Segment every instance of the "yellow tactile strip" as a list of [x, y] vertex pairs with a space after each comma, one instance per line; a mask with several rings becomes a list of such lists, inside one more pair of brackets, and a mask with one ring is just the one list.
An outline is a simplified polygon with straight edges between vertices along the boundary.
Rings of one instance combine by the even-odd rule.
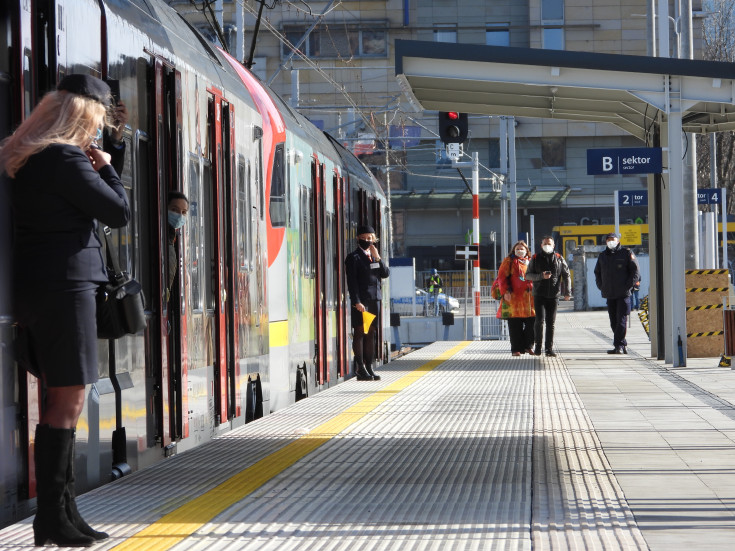
[[172, 547], [199, 529], [207, 522], [319, 447], [368, 414], [384, 402], [403, 390], [470, 344], [463, 342], [446, 351], [397, 380], [365, 398], [334, 417], [235, 475], [204, 494], [189, 501], [140, 531], [112, 549], [119, 550], [164, 550]]

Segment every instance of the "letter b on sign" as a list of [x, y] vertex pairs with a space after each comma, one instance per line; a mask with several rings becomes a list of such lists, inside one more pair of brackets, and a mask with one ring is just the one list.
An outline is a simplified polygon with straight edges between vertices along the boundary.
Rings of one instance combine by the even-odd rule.
[[604, 156], [606, 157], [602, 157], [602, 168], [603, 172], [608, 172], [614, 169], [613, 161], [612, 157], [608, 157]]

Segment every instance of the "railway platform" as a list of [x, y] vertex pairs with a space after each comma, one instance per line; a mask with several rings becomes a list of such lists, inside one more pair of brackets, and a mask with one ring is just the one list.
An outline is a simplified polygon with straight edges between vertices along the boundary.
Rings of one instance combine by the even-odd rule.
[[[382, 381], [359, 382], [354, 379], [228, 433], [211, 442], [78, 497], [78, 506], [91, 525], [112, 535], [92, 549], [179, 550], [483, 550], [650, 549], [656, 551], [735, 549], [735, 370], [717, 366], [719, 358], [689, 360], [686, 368], [673, 368], [651, 359], [647, 336], [635, 318], [629, 333], [629, 355], [607, 355], [612, 342], [606, 312], [572, 312], [570, 303], [561, 303], [557, 320], [556, 357], [511, 357], [507, 341], [435, 342], [381, 368]], [[0, 531], [0, 551], [32, 548], [31, 518]]]

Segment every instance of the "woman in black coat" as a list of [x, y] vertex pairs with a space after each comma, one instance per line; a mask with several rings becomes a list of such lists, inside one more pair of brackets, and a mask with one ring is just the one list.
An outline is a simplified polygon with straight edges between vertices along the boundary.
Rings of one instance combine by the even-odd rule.
[[95, 294], [100, 284], [108, 280], [96, 221], [114, 227], [125, 226], [130, 218], [128, 199], [118, 175], [110, 164], [110, 156], [96, 145], [108, 120], [111, 97], [109, 86], [101, 80], [85, 75], [69, 75], [62, 80], [57, 90], [46, 95], [30, 116], [2, 145], [0, 152], [0, 169], [11, 188], [14, 235], [13, 251], [14, 303], [16, 321], [31, 347], [34, 363], [45, 389], [45, 396], [40, 421], [36, 428], [34, 450], [37, 490], [37, 511], [33, 526], [36, 546], [49, 541], [61, 546], [89, 546], [108, 535], [90, 528], [76, 509], [73, 467], [75, 428], [84, 406], [85, 386], [98, 380]]

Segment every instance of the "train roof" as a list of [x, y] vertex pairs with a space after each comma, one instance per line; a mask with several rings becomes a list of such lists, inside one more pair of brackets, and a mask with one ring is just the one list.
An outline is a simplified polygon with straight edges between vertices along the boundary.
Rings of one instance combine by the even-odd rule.
[[116, 15], [127, 24], [137, 28], [149, 43], [150, 53], [167, 61], [178, 68], [185, 65], [195, 72], [202, 75], [227, 93], [231, 93], [255, 108], [254, 102], [243, 86], [242, 82], [232, 70], [220, 52], [178, 12], [161, 0], [131, 0], [124, 2], [105, 0], [105, 12]]

